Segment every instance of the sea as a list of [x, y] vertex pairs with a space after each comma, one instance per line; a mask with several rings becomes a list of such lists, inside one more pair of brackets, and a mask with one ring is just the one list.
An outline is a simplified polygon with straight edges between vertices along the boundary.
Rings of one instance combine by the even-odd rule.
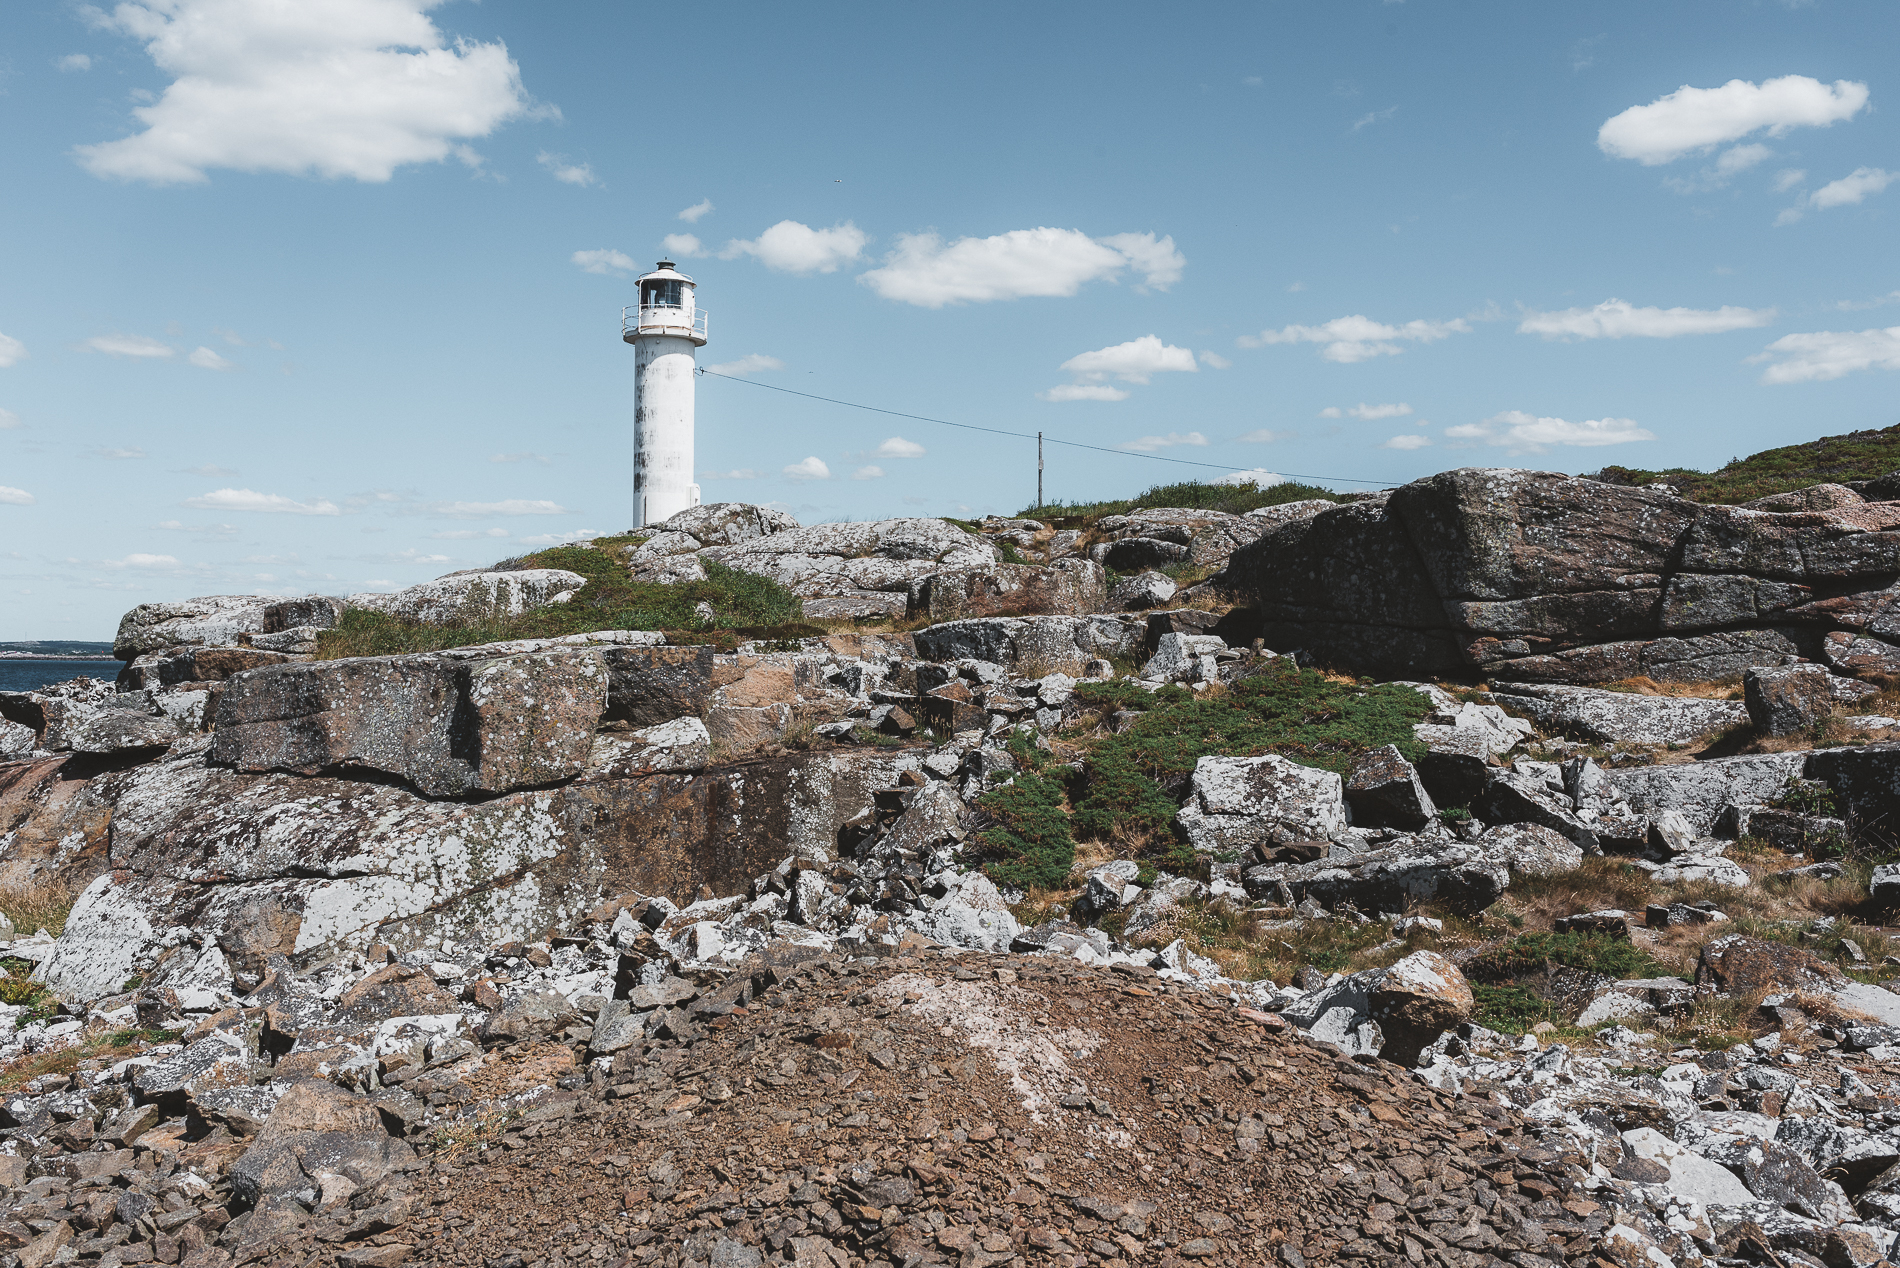
[[83, 676], [111, 681], [116, 678], [123, 664], [115, 659], [41, 659], [0, 657], [0, 691], [23, 692]]

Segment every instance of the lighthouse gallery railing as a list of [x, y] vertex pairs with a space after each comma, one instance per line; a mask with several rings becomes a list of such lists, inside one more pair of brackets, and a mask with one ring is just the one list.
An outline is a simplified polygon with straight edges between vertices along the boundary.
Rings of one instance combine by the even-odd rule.
[[690, 310], [676, 306], [623, 306], [623, 336], [649, 330], [659, 331], [668, 330], [690, 331], [703, 339], [707, 337], [707, 310], [697, 308]]

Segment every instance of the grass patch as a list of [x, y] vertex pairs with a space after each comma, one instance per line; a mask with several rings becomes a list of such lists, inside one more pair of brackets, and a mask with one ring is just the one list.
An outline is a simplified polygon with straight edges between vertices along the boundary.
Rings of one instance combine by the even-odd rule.
[[1102, 517], [1127, 513], [1139, 507], [1205, 509], [1237, 514], [1262, 507], [1310, 499], [1341, 500], [1333, 491], [1316, 486], [1289, 482], [1263, 487], [1253, 484], [1213, 484], [1196, 480], [1173, 484], [1157, 485], [1130, 499], [1077, 502], [1052, 502], [1024, 509], [1018, 517], [1048, 521], [1056, 519], [1083, 521], [1079, 523], [1064, 523], [1061, 527], [1085, 527]]
[[1529, 932], [1487, 949], [1466, 964], [1464, 971], [1468, 979], [1499, 984], [1544, 973], [1554, 968], [1565, 967], [1586, 970], [1617, 979], [1643, 978], [1667, 975], [1663, 965], [1626, 939], [1594, 934]]
[[0, 1068], [0, 1091], [10, 1092], [37, 1078], [52, 1074], [71, 1074], [87, 1061], [115, 1062], [136, 1055], [152, 1044], [176, 1042], [183, 1032], [161, 1029], [127, 1028], [114, 1031], [53, 1051], [25, 1055]]
[[1555, 1010], [1548, 1000], [1523, 987], [1478, 983], [1472, 985], [1474, 1000], [1473, 1018], [1479, 1025], [1504, 1034], [1521, 1034], [1544, 1022], [1556, 1022]]
[[55, 938], [63, 934], [69, 914], [79, 895], [79, 889], [55, 882], [48, 882], [0, 887], [0, 910], [12, 923], [18, 936], [30, 936], [42, 928]]
[[1083, 837], [1104, 838], [1118, 831], [1157, 834], [1173, 821], [1178, 803], [1163, 785], [1183, 786], [1199, 757], [1210, 755], [1251, 756], [1275, 752], [1298, 763], [1343, 774], [1360, 754], [1393, 743], [1411, 760], [1423, 751], [1411, 728], [1431, 710], [1427, 697], [1407, 687], [1347, 685], [1279, 659], [1211, 699], [1172, 686], [1151, 694], [1125, 680], [1077, 685], [1076, 694], [1088, 707], [1105, 714], [1124, 709], [1141, 713], [1129, 730], [1088, 743], [1075, 817], [1075, 831]]
[[[317, 658], [326, 659], [434, 651], [506, 640], [556, 637], [610, 629], [712, 632], [736, 643], [741, 638], [802, 637], [823, 632], [803, 624], [802, 600], [771, 579], [703, 560], [707, 581], [678, 584], [641, 583], [630, 580], [625, 559], [633, 539], [600, 539], [591, 547], [559, 546], [511, 561], [525, 568], [558, 568], [584, 575], [588, 582], [570, 602], [512, 615], [492, 611], [473, 599], [453, 623], [430, 626], [379, 612], [353, 609], [344, 613], [336, 627], [319, 634]], [[714, 614], [708, 623], [697, 614], [699, 603], [709, 604]]]
[[1605, 468], [1593, 478], [1610, 483], [1638, 486], [1664, 482], [1697, 502], [1735, 504], [1824, 482], [1840, 483], [1877, 478], [1900, 468], [1900, 424], [1886, 429], [1859, 431], [1759, 452], [1746, 458], [1735, 458], [1715, 472], [1706, 473], [1682, 468], [1655, 471], [1615, 466]]

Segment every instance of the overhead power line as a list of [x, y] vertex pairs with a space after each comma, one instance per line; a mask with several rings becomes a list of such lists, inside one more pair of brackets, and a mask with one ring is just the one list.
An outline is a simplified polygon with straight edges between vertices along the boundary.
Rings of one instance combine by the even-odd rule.
[[[701, 367], [697, 373], [845, 407], [965, 430], [1035, 441], [1043, 439], [1037, 434], [985, 427], [923, 416], [827, 397], [727, 374]], [[1241, 470], [1230, 465], [1214, 464], [1064, 440], [1050, 437], [1044, 443], [1133, 458], [1144, 459], [1230, 472]], [[1306, 474], [1294, 472], [1278, 472], [1281, 476], [1304, 480], [1317, 480], [1382, 485], [1387, 482], [1359, 478]]]

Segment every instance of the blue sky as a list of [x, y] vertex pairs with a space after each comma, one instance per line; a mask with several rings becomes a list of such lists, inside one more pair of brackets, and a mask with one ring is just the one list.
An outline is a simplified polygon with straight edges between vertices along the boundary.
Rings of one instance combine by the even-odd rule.
[[1771, 445], [1899, 422], [1900, 283], [1890, 209], [1900, 198], [1892, 55], [1900, 12], [1883, 0], [1537, 5], [1432, 0], [1153, 5], [704, 5], [693, 7], [404, 0], [156, 0], [107, 8], [22, 0], [0, 26], [0, 638], [106, 638], [132, 603], [211, 593], [338, 593], [391, 588], [630, 521], [632, 352], [616, 336], [633, 275], [667, 252], [698, 280], [712, 335], [699, 361], [750, 381], [699, 380], [698, 461], [705, 500], [770, 502], [816, 520], [1015, 511], [1034, 499], [1034, 444], [804, 401], [756, 383], [1124, 451], [1049, 450], [1051, 498], [1125, 496], [1164, 479], [1258, 469], [1362, 489], [1461, 465], [1708, 467]]

